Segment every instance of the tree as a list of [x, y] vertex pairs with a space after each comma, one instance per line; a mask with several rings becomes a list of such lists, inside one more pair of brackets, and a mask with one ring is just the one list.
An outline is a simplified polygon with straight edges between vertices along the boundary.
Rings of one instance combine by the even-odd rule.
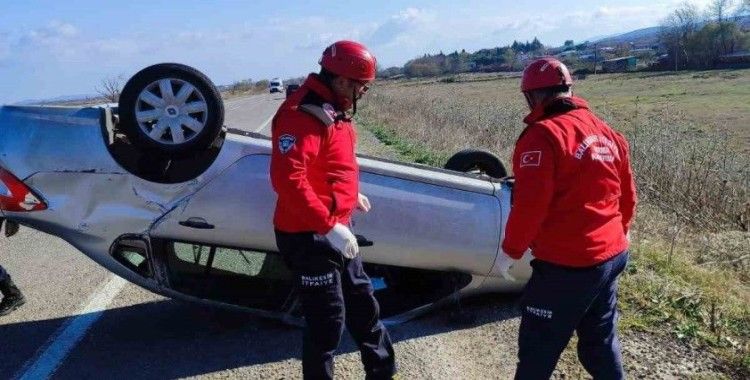
[[629, 56], [631, 52], [632, 47], [631, 44], [627, 43], [620, 43], [615, 47], [614, 54], [617, 57], [622, 57]]
[[733, 0], [715, 0], [709, 5], [708, 9], [707, 18], [717, 23], [716, 35], [718, 34], [721, 44], [722, 54], [729, 53], [727, 37], [729, 25], [730, 24], [727, 20], [729, 9], [733, 4]]
[[522, 49], [521, 44], [514, 40], [511, 46], [511, 49], [516, 52], [522, 52]]
[[670, 15], [662, 24], [661, 41], [666, 47], [675, 69], [686, 68], [704, 69], [712, 68], [720, 57], [748, 47], [750, 34], [742, 30], [737, 20], [730, 17], [735, 0], [714, 0], [705, 12], [706, 22], [700, 22], [697, 9], [689, 4], [685, 4]]
[[229, 89], [230, 93], [234, 94], [248, 91], [252, 89], [253, 89], [253, 83], [252, 79], [242, 79], [244, 80], [237, 81], [233, 83], [229, 86]]
[[99, 94], [109, 102], [114, 103], [118, 102], [121, 90], [123, 79], [123, 75], [113, 76], [107, 77], [101, 80], [100, 85], [95, 88], [98, 94]]
[[567, 50], [575, 48], [575, 45], [573, 40], [566, 40], [564, 43], [563, 48], [564, 46], [564, 50]]
[[516, 57], [516, 53], [513, 49], [507, 48], [509, 49], [505, 49], [503, 56], [505, 62], [508, 66], [510, 70], [515, 70], [517, 62]]
[[539, 41], [537, 37], [535, 37], [532, 42], [530, 51], [535, 52], [542, 51], [544, 47], [542, 43]]
[[403, 73], [403, 69], [400, 67], [393, 66], [395, 67], [390, 67], [378, 72], [377, 75], [380, 78], [389, 78]]
[[750, 0], [744, 0], [738, 9], [736, 13], [736, 16], [750, 15]]
[[456, 52], [448, 56], [448, 72], [455, 73], [461, 73], [470, 71], [471, 67], [469, 60], [469, 55], [463, 49], [461, 53]]
[[700, 21], [699, 13], [695, 5], [689, 3], [685, 3], [673, 12], [662, 22], [660, 34], [660, 38], [667, 50], [676, 71], [681, 66], [684, 68], [688, 64], [691, 54], [688, 50], [689, 42], [693, 35], [697, 32]]
[[745, 34], [740, 26], [740, 21], [743, 16], [750, 16], [750, 0], [716, 0], [708, 6], [707, 17], [713, 22], [718, 24], [717, 32], [721, 43], [721, 54], [731, 54], [742, 47]]
[[720, 23], [726, 20], [728, 16], [730, 8], [734, 5], [732, 0], [715, 0], [708, 6], [708, 10], [707, 12], [708, 18]]
[[404, 66], [404, 72], [407, 76], [412, 77], [437, 76], [442, 73], [440, 68], [437, 62], [431, 59], [429, 57], [419, 59], [410, 61]]
[[255, 89], [259, 91], [267, 89], [269, 85], [269, 80], [265, 79], [258, 81], [254, 84]]

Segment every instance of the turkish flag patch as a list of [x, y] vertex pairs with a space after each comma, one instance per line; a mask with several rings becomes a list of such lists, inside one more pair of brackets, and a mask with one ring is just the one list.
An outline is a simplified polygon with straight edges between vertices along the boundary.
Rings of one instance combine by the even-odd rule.
[[540, 151], [529, 151], [521, 154], [520, 157], [520, 167], [533, 166], [540, 166], [541, 162], [541, 158], [542, 152]]

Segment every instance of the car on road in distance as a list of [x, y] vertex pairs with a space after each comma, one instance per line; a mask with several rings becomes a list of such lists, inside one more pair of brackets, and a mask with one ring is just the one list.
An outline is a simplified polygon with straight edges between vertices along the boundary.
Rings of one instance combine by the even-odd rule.
[[284, 91], [283, 81], [277, 78], [273, 78], [269, 83], [269, 93], [273, 93], [282, 92]]
[[[70, 107], [30, 106], [5, 106], [0, 109], [0, 216], [61, 238], [112, 272], [151, 291], [172, 298], [244, 310], [294, 323], [300, 321], [299, 304], [293, 282], [275, 243], [272, 218], [276, 197], [269, 180], [269, 164], [273, 140], [251, 132], [228, 133], [223, 127], [224, 107], [218, 91], [205, 75], [186, 65], [166, 63], [150, 66], [135, 74], [124, 86], [118, 106]], [[469, 149], [457, 153], [441, 168], [358, 155], [361, 192], [368, 196], [374, 207], [367, 215], [355, 214], [352, 226], [362, 245], [361, 253], [367, 273], [372, 277], [385, 322], [392, 323], [406, 320], [440, 305], [459, 302], [463, 296], [485, 292], [519, 292], [531, 274], [528, 255], [510, 270], [513, 279], [502, 277], [498, 260], [505, 225], [511, 206], [513, 183], [499, 158], [487, 152]]]
[[293, 93], [299, 89], [300, 85], [298, 84], [288, 84], [286, 88], [286, 98], [287, 98], [293, 94]]

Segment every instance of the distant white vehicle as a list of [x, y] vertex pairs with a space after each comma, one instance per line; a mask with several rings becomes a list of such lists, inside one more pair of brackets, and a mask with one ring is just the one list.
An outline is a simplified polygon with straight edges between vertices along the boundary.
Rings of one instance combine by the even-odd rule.
[[284, 90], [283, 84], [282, 80], [278, 79], [279, 78], [275, 78], [270, 81], [269, 85], [269, 89], [270, 93], [283, 92]]

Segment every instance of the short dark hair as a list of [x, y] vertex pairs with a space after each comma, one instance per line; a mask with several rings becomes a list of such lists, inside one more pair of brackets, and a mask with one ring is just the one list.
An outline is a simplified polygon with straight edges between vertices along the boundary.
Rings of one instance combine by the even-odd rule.
[[321, 68], [318, 74], [319, 79], [326, 84], [330, 85], [333, 81], [335, 79], [339, 76], [322, 67]]

